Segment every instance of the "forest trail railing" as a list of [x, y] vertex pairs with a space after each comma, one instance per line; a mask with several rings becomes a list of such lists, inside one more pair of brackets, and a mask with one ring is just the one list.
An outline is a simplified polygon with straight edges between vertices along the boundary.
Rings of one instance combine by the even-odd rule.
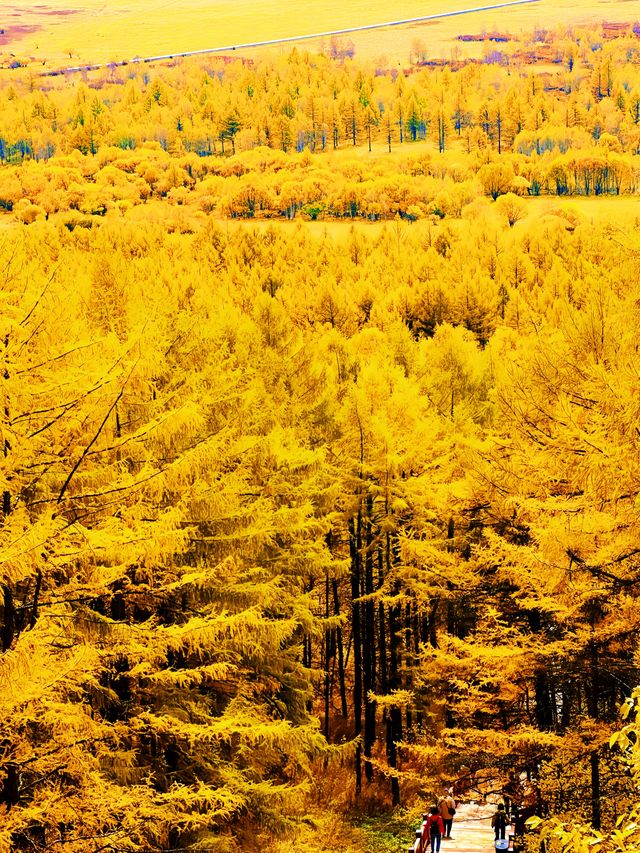
[[146, 57], [137, 57], [127, 60], [120, 60], [104, 63], [83, 65], [41, 72], [41, 76], [56, 76], [65, 74], [119, 67], [135, 64], [155, 62], [200, 55], [231, 52], [244, 49], [263, 47], [350, 34], [365, 31], [422, 23], [435, 20], [510, 7], [541, 2], [541, 0], [506, 0], [496, 4], [479, 6], [404, 19], [383, 22], [308, 34], [277, 38], [252, 42]]
[[[442, 839], [440, 853], [494, 853], [494, 834], [490, 825], [491, 815], [494, 811], [494, 807], [481, 808], [471, 804], [461, 804], [458, 808], [452, 829], [452, 839]], [[415, 832], [414, 840], [405, 848], [405, 853], [430, 853], [430, 843], [426, 831], [426, 824], [429, 813], [423, 813], [422, 818], [422, 824]]]

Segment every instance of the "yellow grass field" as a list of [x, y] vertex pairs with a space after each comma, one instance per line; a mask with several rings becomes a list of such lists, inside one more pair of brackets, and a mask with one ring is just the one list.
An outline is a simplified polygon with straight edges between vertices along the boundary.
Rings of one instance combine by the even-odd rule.
[[[161, 54], [184, 52], [334, 30], [471, 8], [479, 4], [470, 0], [399, 0], [391, 5], [385, 0], [305, 0], [183, 0], [68, 0], [39, 4], [19, 1], [0, 8], [0, 52], [33, 58], [49, 65], [73, 65], [82, 62], [105, 62]], [[494, 29], [513, 33], [538, 27], [598, 21], [633, 21], [640, 16], [640, 4], [626, 0], [542, 0], [528, 5], [476, 12], [415, 25], [355, 33], [344, 37], [354, 41], [357, 56], [375, 58], [384, 55], [395, 62], [406, 63], [412, 44], [417, 38], [424, 43], [428, 57], [449, 57], [453, 49], [462, 57], [475, 48], [455, 41], [456, 35]], [[314, 50], [324, 47], [320, 41], [303, 42]], [[290, 50], [290, 43], [278, 49]], [[255, 53], [255, 47], [242, 52]]]
[[[398, 241], [404, 241], [407, 234], [419, 235], [421, 239], [429, 232], [436, 235], [441, 228], [453, 229], [462, 235], [468, 232], [470, 217], [466, 214], [464, 219], [447, 218], [441, 221], [431, 218], [410, 223], [399, 219], [373, 222], [360, 218], [355, 219], [306, 221], [300, 217], [290, 221], [279, 219], [219, 219], [218, 224], [227, 235], [234, 234], [240, 229], [262, 233], [272, 228], [286, 233], [301, 231], [317, 237], [325, 237], [334, 242], [343, 242], [348, 240], [353, 230], [376, 239], [384, 232], [391, 232]], [[555, 220], [559, 217], [576, 223], [589, 224], [599, 228], [608, 227], [619, 232], [633, 224], [640, 226], [640, 198], [632, 196], [573, 197], [569, 199], [543, 196], [525, 198], [526, 205], [523, 219], [515, 225], [516, 230], [527, 229], [536, 220]], [[153, 200], [146, 204], [133, 207], [125, 215], [129, 222], [153, 222], [167, 224], [167, 206], [163, 201]], [[169, 217], [178, 232], [182, 224], [189, 229], [196, 222], [200, 228], [206, 221], [207, 215], [172, 206]], [[122, 214], [113, 209], [106, 216], [117, 222]], [[486, 200], [486, 211], [489, 215], [495, 203]], [[54, 214], [54, 219], [65, 220], [66, 213]]]

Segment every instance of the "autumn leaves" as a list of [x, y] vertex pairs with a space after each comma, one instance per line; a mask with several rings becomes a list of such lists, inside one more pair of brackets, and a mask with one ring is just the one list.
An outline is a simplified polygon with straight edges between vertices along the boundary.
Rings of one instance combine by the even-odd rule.
[[[506, 70], [472, 66], [394, 79], [304, 56], [203, 76], [195, 66], [91, 88], [3, 91], [4, 120], [29, 132], [29, 151], [60, 145], [55, 156], [23, 161], [17, 141], [1, 146], [0, 199], [12, 229], [2, 243], [2, 609], [0, 767], [5, 818], [0, 838], [6, 849], [42, 850], [58, 844], [85, 853], [89, 837], [120, 850], [239, 848], [274, 845], [284, 831], [296, 834], [318, 802], [403, 802], [470, 767], [480, 783], [522, 771], [537, 781], [540, 800], [605, 825], [602, 797], [628, 806], [621, 757], [607, 751], [619, 704], [638, 678], [637, 643], [637, 234], [591, 217], [562, 201], [540, 206], [524, 195], [634, 192], [637, 178], [633, 67], [600, 63], [600, 87], [594, 96], [591, 53], [572, 54], [571, 92], [550, 91], [532, 76], [516, 87]], [[391, 155], [367, 157], [369, 134], [393, 134]], [[229, 222], [240, 219], [336, 219], [329, 225]], [[434, 118], [428, 104], [446, 90]]]
[[62, 211], [71, 228], [111, 211], [124, 215], [133, 207], [162, 199], [200, 218], [204, 214], [238, 218], [370, 219], [456, 217], [479, 195], [614, 195], [637, 192], [638, 180], [637, 152], [640, 141], [640, 85], [628, 57], [638, 50], [635, 38], [620, 38], [603, 44], [593, 28], [571, 38], [547, 35], [558, 56], [553, 69], [519, 65], [515, 58], [507, 66], [470, 63], [432, 69], [412, 69], [404, 76], [352, 62], [339, 63], [295, 51], [285, 58], [246, 63], [190, 62], [175, 68], [131, 69], [69, 87], [59, 79], [37, 88], [25, 77], [0, 88], [0, 160], [8, 166], [0, 171], [0, 208], [26, 224]]

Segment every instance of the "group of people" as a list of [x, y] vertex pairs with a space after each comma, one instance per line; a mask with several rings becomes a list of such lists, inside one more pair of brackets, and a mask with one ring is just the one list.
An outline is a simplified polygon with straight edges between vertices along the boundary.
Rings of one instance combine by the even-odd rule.
[[[456, 803], [451, 789], [445, 787], [442, 796], [438, 798], [437, 805], [431, 808], [427, 820], [425, 830], [425, 838], [430, 839], [431, 853], [439, 853], [442, 839], [451, 839], [451, 833], [453, 818], [456, 812]], [[491, 825], [494, 830], [497, 849], [503, 846], [498, 843], [505, 840], [506, 829], [510, 821], [503, 804], [499, 804], [496, 811], [491, 820]]]
[[453, 797], [451, 789], [445, 787], [442, 796], [438, 798], [437, 805], [431, 808], [430, 813], [427, 819], [426, 832], [426, 837], [430, 839], [432, 853], [438, 853], [442, 838], [450, 839], [453, 819], [456, 811], [456, 802]]

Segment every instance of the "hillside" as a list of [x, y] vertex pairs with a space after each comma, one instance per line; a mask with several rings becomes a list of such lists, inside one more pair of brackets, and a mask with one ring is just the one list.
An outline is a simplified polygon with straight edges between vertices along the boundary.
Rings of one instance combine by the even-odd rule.
[[[507, 806], [520, 853], [637, 853], [639, 760], [640, 308], [640, 45], [638, 27], [595, 23], [508, 33], [485, 21], [474, 34], [470, 19], [460, 53], [430, 64], [416, 44], [406, 65], [302, 47], [250, 56], [204, 57], [47, 76], [27, 64], [0, 73], [0, 853], [292, 853], [406, 853], [424, 814], [451, 787], [459, 806], [449, 850], [486, 849], [492, 838], [486, 820], [498, 801]], [[115, 4], [91, 32], [98, 40], [118, 18]], [[128, 7], [128, 38], [134, 38], [137, 8]]]
[[[60, 5], [16, 0], [2, 7], [0, 50], [22, 60], [54, 67], [178, 53], [353, 27], [489, 5], [457, 0], [400, 0], [391, 7], [381, 0], [350, 0], [349, 4], [311, 0], [302, 4], [293, 0], [261, 0], [257, 17], [255, 0], [200, 0], [152, 2], [148, 0], [116, 0], [107, 4], [97, 0], [71, 0]], [[451, 58], [453, 50], [460, 57], [479, 55], [470, 45], [463, 45], [456, 39], [460, 33], [507, 32], [514, 34], [558, 26], [580, 26], [605, 20], [632, 23], [638, 16], [627, 0], [556, 0], [541, 0], [533, 4], [475, 13], [407, 27], [350, 34], [344, 41], [352, 44], [357, 56], [371, 60], [384, 55], [394, 63], [406, 64], [418, 41], [429, 58]], [[330, 50], [330, 39], [305, 44], [313, 51]], [[245, 55], [255, 57], [256, 49], [249, 49]]]

